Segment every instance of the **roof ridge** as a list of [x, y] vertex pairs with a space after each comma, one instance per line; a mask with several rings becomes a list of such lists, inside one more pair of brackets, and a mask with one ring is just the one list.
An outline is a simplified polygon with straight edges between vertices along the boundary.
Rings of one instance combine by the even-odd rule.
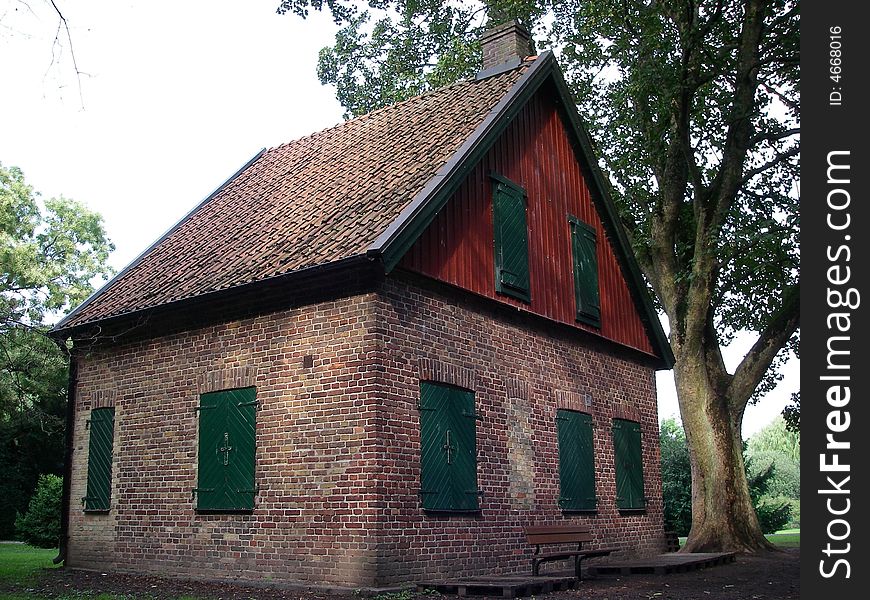
[[[367, 118], [371, 118], [387, 111], [398, 109], [422, 98], [464, 85], [479, 83], [486, 80], [473, 77], [436, 88], [427, 90], [421, 93], [395, 103], [384, 106], [353, 118], [289, 141], [268, 148], [266, 152], [282, 149], [299, 143], [334, 131]], [[487, 79], [503, 76], [527, 67], [536, 60], [538, 56], [530, 56], [522, 60], [518, 66], [493, 75]]]

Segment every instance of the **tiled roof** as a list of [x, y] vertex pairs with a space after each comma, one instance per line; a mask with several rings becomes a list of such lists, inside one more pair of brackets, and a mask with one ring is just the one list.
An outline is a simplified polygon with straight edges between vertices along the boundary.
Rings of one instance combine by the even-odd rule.
[[85, 304], [59, 324], [58, 329], [65, 329], [278, 276], [362, 254], [390, 226], [403, 209], [472, 134], [528, 67], [524, 66], [484, 79], [461, 82], [402, 102], [264, 152]]

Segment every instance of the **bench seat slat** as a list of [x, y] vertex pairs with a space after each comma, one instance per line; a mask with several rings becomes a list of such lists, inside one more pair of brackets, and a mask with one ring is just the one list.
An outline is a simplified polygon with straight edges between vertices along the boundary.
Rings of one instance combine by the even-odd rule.
[[585, 542], [589, 542], [594, 541], [594, 537], [590, 534], [572, 534], [565, 533], [561, 534], [531, 534], [527, 535], [527, 539], [530, 544], [570, 543]]

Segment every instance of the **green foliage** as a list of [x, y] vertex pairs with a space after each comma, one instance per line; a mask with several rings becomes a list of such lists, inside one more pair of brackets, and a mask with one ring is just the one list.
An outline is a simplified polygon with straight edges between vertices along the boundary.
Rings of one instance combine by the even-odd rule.
[[799, 391], [792, 394], [791, 399], [791, 403], [785, 407], [782, 412], [782, 416], [786, 424], [787, 430], [792, 431], [799, 432], [800, 428], [800, 393]]
[[745, 461], [750, 494], [763, 534], [773, 533], [782, 529], [789, 523], [791, 516], [791, 504], [787, 498], [775, 498], [770, 496], [770, 487], [775, 479], [776, 467], [772, 464], [762, 469], [754, 469], [752, 457], [746, 456]]
[[47, 317], [84, 300], [92, 291], [91, 280], [95, 277], [109, 275], [106, 263], [113, 246], [105, 237], [101, 217], [75, 201], [61, 197], [40, 201], [39, 196], [25, 181], [23, 174], [17, 167], [5, 168], [0, 163], [0, 264], [4, 277], [0, 284], [0, 331], [5, 332], [14, 327], [40, 327]]
[[800, 464], [783, 453], [769, 450], [753, 452], [749, 449], [748, 454], [751, 458], [752, 467], [749, 471], [752, 477], [772, 467], [772, 474], [767, 486], [767, 494], [771, 496], [779, 496], [796, 499], [800, 497]]
[[791, 521], [791, 505], [788, 499], [780, 499], [765, 497], [760, 500], [755, 506], [755, 510], [763, 533], [767, 534], [774, 533], [784, 528]]
[[40, 475], [35, 492], [30, 500], [27, 512], [23, 515], [19, 513], [16, 518], [15, 523], [16, 530], [20, 539], [33, 546], [41, 548], [54, 548], [58, 546], [60, 534], [61, 506], [63, 479], [55, 475]]
[[771, 473], [766, 482], [766, 496], [771, 497], [779, 497], [797, 500], [800, 496], [800, 433], [789, 429], [784, 419], [778, 417], [767, 426], [748, 439], [747, 446], [747, 455], [751, 457], [749, 473], [754, 477], [769, 469]]
[[[662, 422], [660, 432], [661, 458], [665, 530], [677, 532], [678, 536], [687, 536], [692, 524], [691, 501], [691, 470], [688, 446], [683, 428], [673, 417]], [[786, 525], [794, 523], [792, 516], [793, 498], [799, 498], [799, 471], [797, 477], [797, 490], [787, 489], [795, 492], [794, 496], [782, 494], [780, 488], [790, 486], [793, 481], [778, 477], [776, 464], [756, 462], [756, 457], [747, 455], [745, 462], [751, 497], [763, 532], [770, 533], [780, 530]], [[797, 501], [797, 522], [799, 527], [799, 501]], [[767, 435], [760, 439], [768, 439]]]
[[680, 536], [687, 535], [691, 527], [691, 471], [688, 447], [682, 426], [672, 417], [662, 422], [660, 432], [661, 462], [664, 508], [664, 526], [666, 531], [674, 531]]
[[747, 443], [747, 449], [750, 454], [754, 455], [765, 452], [771, 452], [781, 454], [798, 463], [800, 459], [800, 432], [789, 429], [783, 417], [776, 417], [772, 422], [750, 437]]
[[63, 425], [66, 390], [66, 355], [46, 334], [50, 321], [60, 312], [84, 300], [92, 291], [91, 281], [99, 277], [106, 278], [111, 272], [105, 263], [113, 247], [106, 237], [100, 216], [74, 201], [63, 198], [42, 199], [26, 182], [21, 169], [0, 165], [0, 267], [4, 276], [0, 279], [0, 467], [5, 475], [0, 481], [0, 538], [12, 537], [15, 514], [24, 510], [41, 473], [61, 473], [63, 457]]
[[404, 589], [397, 592], [391, 592], [379, 594], [375, 595], [372, 600], [411, 600], [417, 595], [409, 589]]
[[478, 39], [485, 23], [491, 24], [517, 18], [530, 25], [539, 20], [545, 9], [538, 3], [525, 0], [489, 0], [485, 2], [444, 2], [440, 0], [368, 1], [368, 10], [359, 10], [358, 3], [335, 0], [282, 0], [278, 10], [280, 14], [291, 12], [305, 18], [310, 10], [329, 9], [335, 22], [341, 26], [336, 35], [334, 46], [320, 49], [317, 73], [322, 84], [335, 86], [337, 99], [346, 109], [345, 117], [357, 116], [474, 75], [481, 67], [481, 53]]

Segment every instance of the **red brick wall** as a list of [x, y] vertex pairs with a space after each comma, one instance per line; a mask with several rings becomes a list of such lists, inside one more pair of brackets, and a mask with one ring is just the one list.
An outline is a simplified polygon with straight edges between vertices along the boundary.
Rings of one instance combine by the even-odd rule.
[[[468, 299], [461, 308], [440, 292], [457, 297], [463, 292], [426, 290], [397, 278], [386, 283], [377, 316], [379, 335], [384, 341], [383, 447], [385, 468], [378, 478], [378, 493], [384, 497], [385, 520], [378, 534], [380, 584], [395, 583], [412, 577], [489, 573], [530, 572], [531, 549], [522, 537], [522, 525], [575, 522], [591, 524], [598, 537], [596, 546], [624, 546], [626, 555], [663, 552], [662, 500], [654, 371], [619, 356], [590, 349], [572, 333], [539, 319], [510, 318], [484, 300]], [[477, 423], [478, 483], [484, 494], [479, 515], [437, 515], [421, 512], [419, 496], [419, 414], [416, 408], [421, 378], [473, 388], [477, 413], [483, 418]], [[593, 415], [598, 512], [591, 515], [567, 515], [558, 508], [558, 452], [555, 417], [557, 408], [581, 409]], [[649, 502], [643, 514], [620, 514], [615, 505], [615, 478], [611, 427], [614, 416], [641, 422], [645, 489]]]
[[[95, 352], [80, 358], [71, 496], [69, 567], [153, 572], [199, 578], [250, 578], [369, 586], [374, 580], [375, 548], [365, 529], [373, 525], [376, 513], [372, 474], [378, 467], [374, 455], [374, 409], [369, 399], [375, 386], [374, 365], [366, 358], [375, 344], [371, 336], [373, 314], [371, 296], [360, 296]], [[260, 408], [257, 413], [256, 500], [253, 515], [198, 515], [190, 492], [196, 485], [198, 399], [203, 391], [256, 384]], [[96, 399], [106, 396], [111, 390], [116, 409], [111, 510], [106, 514], [83, 514], [80, 499], [85, 495], [88, 435], [84, 424]], [[313, 367], [303, 367], [305, 356], [313, 356]]]
[[[663, 548], [661, 490], [653, 371], [619, 355], [595, 349], [573, 333], [536, 317], [507, 315], [488, 301], [456, 291], [413, 284], [401, 277], [389, 279], [378, 292], [93, 352], [79, 358], [68, 566], [74, 567], [154, 572], [185, 577], [217, 579], [237, 578], [353, 586], [385, 585], [441, 574], [528, 571], [530, 551], [519, 534], [522, 524], [574, 520], [593, 524], [602, 545], [625, 545], [629, 553], [656, 552]], [[419, 495], [419, 415], [416, 408], [421, 379], [451, 383], [475, 390], [478, 413], [478, 479], [484, 493], [479, 514], [472, 516], [429, 515], [421, 512]], [[199, 515], [190, 491], [196, 486], [198, 396], [201, 392], [250, 385], [257, 387], [257, 493], [253, 515]], [[584, 407], [587, 393], [594, 422], [599, 511], [595, 515], [567, 517], [557, 508], [558, 468], [554, 415], [557, 407]], [[611, 424], [613, 416], [637, 419], [642, 423], [646, 494], [651, 500], [644, 514], [622, 515], [615, 509]], [[116, 406], [111, 510], [106, 514], [83, 514], [79, 501], [85, 494], [88, 434], [84, 425], [93, 406]]]

